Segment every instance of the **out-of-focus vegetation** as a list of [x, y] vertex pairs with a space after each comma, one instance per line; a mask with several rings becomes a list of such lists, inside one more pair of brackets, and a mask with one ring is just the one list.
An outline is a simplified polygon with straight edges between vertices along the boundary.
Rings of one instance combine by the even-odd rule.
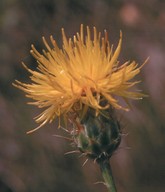
[[61, 44], [61, 28], [64, 27], [68, 37], [72, 37], [79, 29], [81, 22], [85, 25], [94, 26], [102, 33], [105, 28], [109, 33], [110, 41], [116, 45], [119, 35], [121, 29], [123, 33], [123, 40], [122, 53], [120, 57], [121, 62], [134, 59], [141, 63], [150, 55], [150, 60], [144, 67], [141, 74], [138, 78], [143, 80], [137, 89], [141, 89], [150, 96], [142, 100], [133, 102], [133, 110], [128, 113], [123, 112], [120, 116], [125, 132], [129, 133], [128, 137], [123, 137], [123, 141], [120, 148], [114, 155], [111, 160], [115, 179], [117, 186], [119, 192], [165, 192], [165, 122], [164, 118], [165, 112], [165, 104], [164, 100], [165, 94], [165, 34], [165, 0], [147, 0], [143, 1], [135, 0], [131, 1], [127, 0], [97, 0], [91, 1], [83, 0], [1, 0], [0, 3], [0, 192], [63, 192], [106, 191], [106, 188], [101, 184], [94, 185], [94, 183], [102, 180], [98, 167], [91, 162], [82, 167], [84, 159], [74, 155], [65, 156], [64, 153], [73, 149], [65, 140], [54, 137], [53, 134], [61, 134], [62, 130], [58, 130], [56, 122], [43, 128], [31, 135], [26, 135], [26, 132], [36, 126], [32, 118], [41, 111], [31, 106], [24, 104], [29, 100], [25, 98], [23, 93], [12, 86], [12, 82], [16, 79], [28, 82], [28, 75], [19, 62], [23, 61], [32, 69], [36, 68], [36, 64], [29, 53], [31, 43], [34, 43], [40, 51], [43, 46], [41, 38], [44, 35], [47, 39], [52, 33], [59, 44]]

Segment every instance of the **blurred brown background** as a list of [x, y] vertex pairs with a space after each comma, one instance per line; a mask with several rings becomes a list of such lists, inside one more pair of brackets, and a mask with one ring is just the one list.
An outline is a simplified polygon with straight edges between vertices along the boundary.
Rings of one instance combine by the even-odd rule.
[[60, 46], [61, 44], [61, 28], [64, 27], [68, 37], [72, 37], [79, 29], [81, 23], [91, 26], [96, 26], [98, 30], [102, 32], [106, 28], [109, 33], [110, 41], [116, 46], [119, 36], [119, 29], [123, 32], [123, 42], [122, 51], [120, 57], [121, 62], [135, 59], [138, 63], [142, 64], [147, 57], [150, 56], [149, 62], [144, 67], [137, 79], [142, 79], [142, 83], [138, 87], [150, 96], [142, 100], [133, 102], [134, 110], [128, 113], [121, 112], [120, 117], [125, 133], [129, 133], [128, 137], [124, 137], [120, 148], [114, 155], [111, 160], [114, 175], [118, 190], [118, 192], [165, 192], [165, 186], [165, 101], [164, 103], [165, 92], [165, 0], [147, 0], [143, 1], [135, 0], [95, 0], [91, 1], [87, 0], [0, 0], [0, 192], [82, 192], [86, 191], [91, 192], [106, 192], [106, 188], [101, 184], [94, 185], [95, 182], [102, 181], [99, 169], [93, 162], [88, 162], [83, 168], [82, 165], [85, 160], [77, 155], [71, 155], [65, 156], [64, 153], [73, 149], [65, 140], [56, 138], [51, 135], [56, 134], [61, 134], [63, 130], [57, 130], [57, 124], [55, 123], [48, 125], [31, 135], [26, 135], [26, 131], [37, 126], [32, 119], [41, 111], [31, 106], [26, 105], [27, 100], [22, 92], [14, 88], [11, 84], [15, 79], [28, 82], [28, 75], [19, 62], [23, 61], [28, 64], [29, 68], [36, 69], [36, 64], [29, 53], [31, 43], [35, 44], [40, 51], [43, 46], [41, 39], [42, 36], [49, 37], [52, 33]]

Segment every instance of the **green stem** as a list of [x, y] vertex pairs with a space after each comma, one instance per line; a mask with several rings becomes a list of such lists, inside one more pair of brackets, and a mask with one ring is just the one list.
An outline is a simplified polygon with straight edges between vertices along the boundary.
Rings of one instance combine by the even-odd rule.
[[104, 161], [100, 161], [99, 163], [103, 178], [104, 178], [105, 184], [108, 190], [108, 192], [117, 192], [116, 188], [112, 174], [111, 168], [110, 164], [108, 160]]

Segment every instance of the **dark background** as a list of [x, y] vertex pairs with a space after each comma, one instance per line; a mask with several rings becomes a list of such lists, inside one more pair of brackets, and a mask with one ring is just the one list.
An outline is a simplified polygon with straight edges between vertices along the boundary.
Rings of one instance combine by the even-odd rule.
[[69, 143], [64, 140], [51, 136], [54, 134], [62, 134], [62, 130], [58, 130], [55, 122], [30, 135], [25, 135], [27, 131], [37, 126], [33, 119], [40, 111], [36, 108], [25, 104], [29, 100], [24, 97], [22, 92], [11, 85], [15, 78], [28, 83], [28, 74], [20, 64], [22, 60], [32, 69], [36, 69], [36, 64], [29, 53], [30, 46], [33, 42], [40, 51], [43, 46], [41, 39], [43, 35], [47, 38], [52, 34], [61, 46], [61, 28], [64, 27], [68, 37], [72, 37], [79, 29], [81, 23], [92, 27], [96, 26], [98, 30], [102, 32], [106, 29], [108, 29], [110, 41], [116, 46], [119, 36], [119, 31], [122, 30], [123, 34], [123, 42], [122, 51], [120, 57], [121, 62], [134, 59], [141, 65], [149, 55], [151, 60], [144, 67], [141, 73], [137, 78], [143, 81], [138, 87], [150, 96], [140, 101], [132, 101], [133, 109], [130, 113], [122, 112], [118, 115], [124, 129], [124, 133], [128, 133], [128, 137], [124, 137], [120, 148], [112, 157], [111, 162], [116, 183], [119, 192], [165, 192], [165, 122], [164, 118], [165, 112], [165, 74], [165, 0], [147, 0], [143, 1], [135, 0], [95, 0], [91, 1], [87, 0], [0, 0], [0, 192], [67, 192], [82, 192], [86, 191], [105, 192], [106, 190], [105, 185], [93, 183], [103, 180], [97, 165], [90, 161], [83, 167], [81, 166], [86, 159], [74, 154], [65, 156], [64, 153], [68, 151], [73, 150]]

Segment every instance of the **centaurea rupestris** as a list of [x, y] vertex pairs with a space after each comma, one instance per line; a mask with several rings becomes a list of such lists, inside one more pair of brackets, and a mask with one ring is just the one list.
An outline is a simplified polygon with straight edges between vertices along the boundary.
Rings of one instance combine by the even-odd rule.
[[[63, 28], [62, 31], [62, 49], [59, 48], [53, 36], [50, 35], [51, 47], [43, 36], [43, 41], [46, 49], [40, 54], [32, 44], [31, 55], [37, 60], [38, 65], [37, 70], [30, 70], [23, 62], [23, 65], [30, 74], [31, 83], [23, 83], [17, 80], [13, 85], [24, 91], [27, 97], [31, 98], [33, 101], [29, 103], [38, 107], [44, 109], [42, 113], [36, 117], [36, 122], [41, 124], [37, 127], [27, 133], [32, 133], [47, 123], [51, 122], [58, 117], [63, 117], [70, 120], [73, 124], [73, 132], [72, 137], [77, 148], [88, 157], [93, 159], [99, 163], [101, 168], [102, 173], [109, 190], [115, 191], [116, 190], [112, 179], [108, 160], [119, 145], [121, 140], [121, 131], [119, 123], [114, 113], [115, 109], [129, 110], [129, 103], [128, 99], [140, 99], [145, 95], [138, 91], [132, 91], [132, 87], [139, 82], [131, 80], [140, 72], [143, 65], [139, 66], [135, 61], [120, 64], [118, 58], [121, 50], [122, 38], [122, 32], [120, 32], [120, 38], [116, 49], [109, 43], [107, 31], [104, 31], [104, 37], [101, 37], [101, 32], [98, 33], [95, 27], [93, 29], [93, 34], [88, 26], [86, 29], [86, 34], [84, 35], [83, 24], [80, 28], [80, 33], [76, 33], [76, 35], [72, 38], [67, 39]], [[117, 97], [123, 98], [127, 106], [122, 106], [118, 101]]]

